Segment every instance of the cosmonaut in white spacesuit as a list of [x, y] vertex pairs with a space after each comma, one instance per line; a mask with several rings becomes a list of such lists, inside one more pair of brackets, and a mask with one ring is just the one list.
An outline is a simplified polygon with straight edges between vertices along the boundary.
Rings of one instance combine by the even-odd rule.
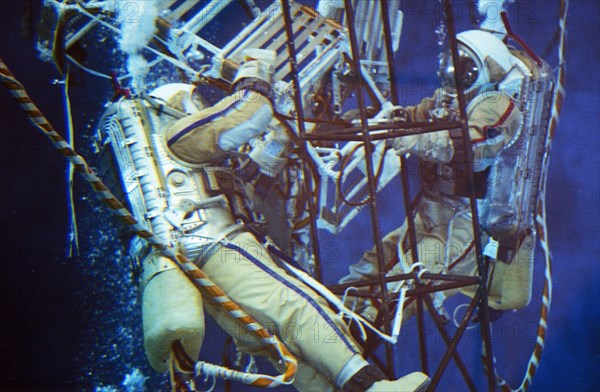
[[[429, 382], [426, 375], [416, 372], [397, 380], [388, 381], [377, 367], [369, 364], [361, 355], [361, 349], [351, 336], [342, 319], [328, 307], [327, 302], [304, 284], [291, 276], [275, 264], [259, 241], [242, 227], [222, 237], [226, 242], [220, 242], [204, 256], [197, 258], [197, 264], [207, 276], [244, 310], [281, 339], [298, 360], [299, 366], [294, 385], [300, 390], [315, 391], [338, 389], [349, 391], [408, 391], [421, 390]], [[211, 167], [217, 170], [223, 166], [228, 152], [236, 150], [251, 139], [263, 133], [273, 118], [272, 87], [272, 75], [275, 56], [271, 51], [253, 49], [247, 51], [233, 84], [234, 94], [209, 107], [174, 122], [165, 131], [166, 143], [171, 153], [181, 161]], [[260, 354], [265, 345], [241, 331], [234, 320], [220, 311], [208, 300], [203, 302], [206, 309], [226, 331], [230, 331], [239, 349], [250, 354]], [[332, 337], [323, 342], [324, 330]], [[189, 356], [197, 355], [192, 348]], [[167, 296], [170, 292], [156, 293]], [[169, 347], [171, 342], [166, 342], [163, 346]], [[313, 332], [321, 330], [318, 336]]]
[[[500, 189], [510, 194], [513, 185], [509, 182], [497, 183], [501, 178], [492, 178], [490, 171], [501, 152], [512, 144], [520, 131], [524, 116], [520, 109], [520, 88], [526, 74], [535, 76], [537, 67], [525, 52], [509, 49], [502, 40], [492, 33], [480, 30], [470, 30], [458, 34], [458, 48], [463, 72], [461, 76], [466, 100], [476, 193], [482, 216], [491, 205], [490, 194]], [[468, 200], [469, 186], [462, 136], [452, 136], [448, 130], [400, 137], [391, 140], [391, 144], [398, 155], [413, 154], [419, 157], [422, 183], [422, 192], [417, 201], [414, 211], [418, 258], [428, 272], [467, 275], [477, 274], [471, 211]], [[490, 271], [491, 284], [488, 303], [493, 309], [502, 310], [523, 308], [530, 302], [534, 241], [529, 232], [517, 232], [518, 223], [514, 216], [495, 216], [495, 225], [483, 226], [482, 240], [489, 250], [498, 251]], [[403, 118], [410, 122], [421, 122], [457, 119], [458, 106], [451, 53], [447, 51], [441, 58], [438, 75], [443, 86], [430, 98], [425, 98], [416, 106], [404, 108]], [[406, 220], [401, 227], [388, 234], [383, 241], [387, 276], [410, 272], [413, 263], [408, 238], [408, 224]], [[366, 252], [357, 263], [350, 266], [350, 273], [341, 279], [341, 283], [378, 277], [378, 264], [375, 249]], [[378, 305], [364, 299], [357, 310], [374, 320]], [[441, 297], [434, 297], [436, 305], [457, 291], [444, 291]], [[461, 291], [473, 297], [476, 285]], [[517, 244], [512, 250], [498, 246], [498, 243]], [[399, 283], [390, 283], [388, 288], [398, 290]], [[404, 311], [412, 315], [413, 306]]]

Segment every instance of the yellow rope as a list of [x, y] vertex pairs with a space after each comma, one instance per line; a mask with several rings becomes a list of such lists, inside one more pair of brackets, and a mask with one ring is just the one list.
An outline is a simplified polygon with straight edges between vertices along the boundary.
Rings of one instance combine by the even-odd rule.
[[270, 387], [281, 384], [289, 384], [293, 379], [297, 366], [296, 360], [281, 342], [253, 318], [245, 312], [234, 302], [217, 286], [193, 263], [169, 245], [164, 243], [135, 218], [110, 191], [89, 166], [83, 157], [81, 157], [63, 137], [57, 133], [53, 127], [32, 101], [21, 83], [19, 83], [9, 70], [4, 61], [0, 57], [0, 76], [4, 85], [26, 113], [31, 122], [48, 137], [63, 156], [73, 165], [75, 170], [90, 184], [110, 210], [114, 213], [139, 236], [147, 241], [166, 256], [172, 259], [198, 289], [209, 294], [213, 298], [220, 298], [216, 303], [232, 317], [240, 321], [248, 331], [256, 335], [269, 347], [272, 354], [280, 358], [286, 368], [283, 374], [276, 377], [257, 375], [253, 375], [250, 385], [265, 387]]

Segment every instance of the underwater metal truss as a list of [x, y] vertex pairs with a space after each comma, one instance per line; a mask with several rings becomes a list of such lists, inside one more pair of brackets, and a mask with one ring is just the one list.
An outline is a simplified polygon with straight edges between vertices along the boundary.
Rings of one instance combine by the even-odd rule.
[[[325, 18], [311, 8], [288, 0], [276, 1], [262, 11], [253, 0], [242, 0], [253, 20], [222, 48], [201, 35], [203, 29], [235, 0], [189, 1], [167, 0], [165, 10], [157, 20], [158, 31], [145, 49], [153, 58], [149, 63], [152, 68], [166, 62], [176, 67], [188, 83], [211, 83], [227, 88], [232, 81], [246, 48], [274, 49], [277, 53], [276, 80], [283, 81], [275, 87], [277, 92], [290, 98], [280, 109], [304, 144], [303, 159], [309, 159], [320, 175], [309, 186], [319, 188], [319, 197], [309, 200], [313, 248], [318, 251], [318, 227], [338, 234], [365, 207], [369, 208], [379, 270], [385, 271], [382, 240], [376, 195], [399, 173], [402, 183], [403, 198], [413, 261], [418, 262], [417, 244], [405, 157], [397, 158], [393, 152], [385, 148], [385, 140], [399, 136], [446, 130], [462, 133], [465, 142], [469, 139], [464, 96], [458, 94], [462, 120], [450, 123], [394, 123], [389, 115], [397, 103], [398, 91], [395, 73], [394, 54], [398, 47], [402, 22], [399, 0], [360, 1], [344, 0], [337, 16], [345, 15], [341, 21]], [[483, 256], [476, 199], [472, 195], [470, 199], [478, 269], [477, 277], [437, 274], [416, 270], [408, 274], [386, 277], [384, 272], [377, 279], [351, 283], [355, 287], [378, 285], [381, 290], [376, 294], [354, 294], [373, 297], [381, 301], [383, 311], [378, 318], [385, 333], [391, 330], [391, 314], [398, 294], [389, 293], [387, 283], [395, 281], [414, 281], [414, 288], [408, 291], [408, 302], [416, 301], [422, 371], [432, 375], [431, 391], [436, 388], [450, 361], [454, 360], [470, 390], [478, 390], [468, 369], [457, 350], [457, 346], [475, 312], [479, 315], [485, 356], [484, 360], [489, 390], [495, 390], [497, 382], [493, 361], [487, 293], [487, 270], [489, 261]], [[60, 67], [69, 62], [97, 76], [110, 78], [109, 72], [87, 69], [70, 51], [89, 33], [99, 27], [120, 35], [111, 1], [66, 1], [46, 0], [56, 11], [56, 28], [41, 36], [41, 50]], [[429, 294], [478, 284], [479, 288], [453, 338], [446, 332], [444, 323]], [[353, 79], [358, 107], [358, 119], [349, 124], [332, 126], [325, 132], [319, 132], [318, 122], [310, 120], [320, 116], [322, 85], [325, 79], [331, 86], [331, 114], [338, 116], [342, 113], [343, 90], [340, 76]], [[424, 325], [425, 309], [429, 313], [448, 349], [434, 372], [430, 371]], [[380, 342], [367, 341], [366, 353], [391, 377], [395, 377], [393, 347], [385, 343], [386, 359], [381, 361], [374, 353]], [[444, 0], [450, 44], [454, 57], [458, 54], [451, 0]], [[196, 67], [190, 59], [190, 54], [198, 51], [211, 55], [212, 63]], [[378, 112], [374, 115], [368, 113], [365, 92], [369, 93]], [[359, 179], [344, 192], [344, 179], [355, 176]], [[348, 285], [336, 285], [329, 288], [336, 293], [342, 293]], [[342, 148], [330, 147], [331, 142], [345, 143]], [[472, 167], [471, 151], [466, 150], [468, 164]], [[343, 163], [340, 157], [349, 157]]]

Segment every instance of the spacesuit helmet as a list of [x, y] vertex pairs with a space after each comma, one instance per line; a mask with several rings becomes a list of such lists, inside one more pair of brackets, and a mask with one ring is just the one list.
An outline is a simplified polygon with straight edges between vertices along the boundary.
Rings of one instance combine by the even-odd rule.
[[[458, 48], [458, 54], [462, 67], [460, 78], [465, 95], [472, 95], [489, 86], [499, 82], [512, 68], [512, 55], [503, 41], [493, 34], [482, 30], [470, 30], [457, 34]], [[455, 69], [453, 63], [451, 50], [447, 50], [440, 56], [440, 65], [438, 71], [438, 77], [444, 88], [450, 91], [456, 91], [455, 82]]]

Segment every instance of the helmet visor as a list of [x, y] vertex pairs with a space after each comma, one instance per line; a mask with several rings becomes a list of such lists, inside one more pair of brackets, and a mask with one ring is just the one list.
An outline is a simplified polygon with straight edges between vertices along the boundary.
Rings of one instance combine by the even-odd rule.
[[[462, 68], [460, 78], [462, 82], [462, 86], [465, 91], [471, 88], [478, 79], [480, 70], [478, 64], [475, 60], [475, 56], [468, 51], [465, 48], [459, 47], [459, 57]], [[443, 53], [440, 59], [440, 66], [438, 70], [438, 77], [443, 87], [455, 89], [455, 70], [452, 59], [452, 52], [448, 50]]]

